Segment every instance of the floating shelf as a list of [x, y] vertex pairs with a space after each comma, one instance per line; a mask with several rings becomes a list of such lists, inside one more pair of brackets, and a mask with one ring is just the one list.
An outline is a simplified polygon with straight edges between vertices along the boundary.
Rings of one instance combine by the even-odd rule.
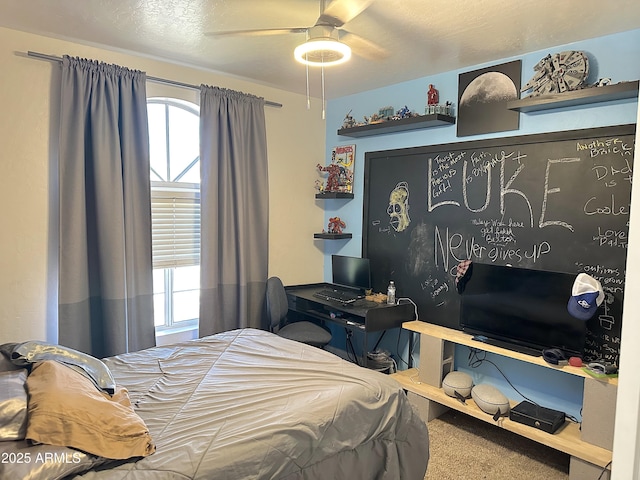
[[582, 105], [599, 102], [611, 101], [629, 98], [638, 97], [639, 80], [598, 87], [591, 87], [573, 91], [529, 97], [520, 100], [516, 100], [507, 102], [507, 109], [523, 112], [528, 112]]
[[315, 233], [313, 238], [320, 239], [334, 240], [343, 239], [348, 239], [352, 238], [352, 234], [350, 233], [335, 234], [329, 233]]
[[337, 135], [353, 137], [361, 137], [382, 134], [412, 130], [447, 125], [455, 124], [456, 118], [452, 116], [441, 114], [429, 114], [397, 120], [391, 120], [383, 122], [347, 128], [343, 128], [337, 131]]
[[349, 192], [324, 192], [320, 193], [317, 193], [315, 196], [316, 199], [352, 199], [354, 198], [354, 194]]

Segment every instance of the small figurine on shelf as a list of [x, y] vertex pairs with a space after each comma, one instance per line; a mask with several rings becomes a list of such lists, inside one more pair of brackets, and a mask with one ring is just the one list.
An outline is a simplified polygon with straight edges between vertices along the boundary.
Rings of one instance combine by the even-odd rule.
[[388, 120], [393, 116], [394, 112], [394, 108], [391, 106], [387, 106], [379, 109], [378, 114], [379, 119]]
[[343, 121], [342, 129], [351, 128], [357, 126], [355, 120], [351, 114], [352, 110], [350, 110], [346, 115]]
[[323, 193], [324, 189], [324, 184], [321, 180], [317, 179], [315, 181], [315, 188], [317, 191], [317, 193]]
[[343, 230], [346, 226], [345, 222], [340, 219], [340, 217], [332, 217], [329, 219], [328, 228], [328, 232], [332, 234], [342, 234]]
[[382, 122], [383, 120], [377, 113], [373, 113], [370, 117], [364, 116], [364, 123], [368, 125], [370, 124], [374, 124]]
[[404, 107], [397, 111], [397, 113], [393, 116], [393, 120], [398, 120], [406, 118], [410, 118], [412, 115], [410, 110], [409, 110], [408, 106], [405, 105]]
[[436, 114], [442, 114], [449, 115], [453, 116], [453, 105], [449, 100], [444, 104], [439, 104], [439, 91], [431, 83], [427, 92], [427, 104], [425, 107], [425, 114], [431, 115]]
[[434, 105], [438, 104], [439, 100], [439, 93], [437, 89], [435, 88], [433, 84], [429, 84], [429, 89], [427, 93], [427, 104], [430, 105]]
[[317, 163], [317, 167], [320, 172], [327, 172], [328, 176], [326, 182], [326, 186], [324, 189], [325, 192], [336, 192], [340, 191], [339, 186], [339, 178], [341, 171], [341, 167], [336, 164], [332, 163], [324, 167]]
[[445, 104], [445, 112], [443, 112], [447, 115], [454, 116], [453, 106], [452, 102], [448, 101]]

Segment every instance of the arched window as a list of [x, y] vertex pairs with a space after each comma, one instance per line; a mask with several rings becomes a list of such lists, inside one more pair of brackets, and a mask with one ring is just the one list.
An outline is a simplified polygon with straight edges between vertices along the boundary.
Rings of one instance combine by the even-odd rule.
[[152, 206], [153, 274], [153, 288], [156, 331], [198, 328], [200, 281], [199, 277], [200, 249], [200, 169], [199, 146], [199, 106], [181, 100], [166, 98], [150, 98], [147, 102], [149, 123], [151, 196]]

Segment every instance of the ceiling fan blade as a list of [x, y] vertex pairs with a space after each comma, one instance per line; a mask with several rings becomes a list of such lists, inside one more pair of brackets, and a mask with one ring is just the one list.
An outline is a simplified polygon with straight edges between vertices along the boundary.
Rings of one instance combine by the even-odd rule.
[[389, 52], [383, 47], [371, 41], [350, 32], [343, 30], [341, 30], [340, 40], [349, 45], [354, 53], [364, 58], [371, 60], [381, 60], [389, 56]]
[[213, 37], [222, 37], [245, 36], [266, 36], [287, 34], [294, 33], [305, 33], [308, 29], [308, 27], [297, 27], [293, 28], [285, 28], [263, 29], [232, 30], [228, 31], [207, 32], [205, 35]]
[[323, 11], [318, 20], [317, 24], [323, 23], [335, 26], [340, 27], [350, 21], [371, 5], [374, 0], [333, 0]]

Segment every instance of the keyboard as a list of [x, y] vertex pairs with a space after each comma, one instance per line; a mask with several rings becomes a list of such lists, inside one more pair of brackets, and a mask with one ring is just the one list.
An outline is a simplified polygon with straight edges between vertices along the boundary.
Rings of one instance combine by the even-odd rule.
[[345, 304], [352, 303], [359, 299], [364, 297], [364, 296], [355, 292], [345, 291], [333, 289], [324, 289], [313, 293], [313, 296], [324, 300], [333, 301], [339, 302]]

